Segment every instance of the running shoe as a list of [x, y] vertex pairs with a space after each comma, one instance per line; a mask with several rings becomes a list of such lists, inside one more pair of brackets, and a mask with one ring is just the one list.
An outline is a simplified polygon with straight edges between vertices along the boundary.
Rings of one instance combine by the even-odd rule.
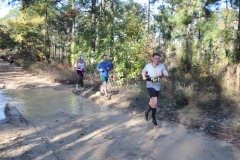
[[78, 90], [79, 89], [79, 85], [77, 83], [76, 85], [76, 90]]
[[111, 98], [110, 97], [109, 95], [105, 95], [105, 97], [107, 100]]
[[84, 87], [80, 87], [79, 89], [80, 91], [84, 91], [85, 88]]
[[156, 120], [153, 120], [154, 127], [155, 126], [157, 126], [158, 125]]

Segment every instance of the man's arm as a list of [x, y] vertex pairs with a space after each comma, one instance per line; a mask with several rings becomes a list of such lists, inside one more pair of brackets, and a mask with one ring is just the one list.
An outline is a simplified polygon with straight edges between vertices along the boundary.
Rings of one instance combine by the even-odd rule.
[[151, 78], [150, 76], [146, 76], [146, 71], [147, 73], [146, 65], [142, 71], [142, 78], [145, 82], [145, 80], [149, 80], [150, 82]]
[[107, 69], [109, 71], [113, 70], [112, 69], [112, 64], [109, 62]]
[[144, 75], [146, 74], [142, 72], [142, 79], [145, 80], [148, 78]]
[[101, 71], [101, 67], [100, 69], [101, 65], [101, 62], [97, 65], [96, 69], [99, 71]]

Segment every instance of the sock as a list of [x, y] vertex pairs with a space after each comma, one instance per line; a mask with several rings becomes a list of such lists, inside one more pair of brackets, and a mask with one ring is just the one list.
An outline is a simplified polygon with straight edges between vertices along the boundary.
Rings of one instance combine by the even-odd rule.
[[82, 88], [83, 86], [83, 81], [80, 82], [81, 86]]
[[149, 109], [146, 113], [148, 114], [152, 109], [150, 105], [149, 104]]
[[83, 79], [80, 75], [78, 82], [78, 84], [82, 85], [80, 86], [83, 87]]
[[152, 108], [152, 117], [154, 122], [156, 119], [155, 117], [156, 113], [156, 108]]

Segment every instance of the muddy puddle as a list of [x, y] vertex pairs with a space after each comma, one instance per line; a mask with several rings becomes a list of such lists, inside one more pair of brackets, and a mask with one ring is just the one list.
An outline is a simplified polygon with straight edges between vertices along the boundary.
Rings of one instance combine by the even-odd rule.
[[11, 105], [15, 106], [26, 119], [33, 120], [38, 117], [47, 116], [62, 112], [73, 114], [80, 114], [89, 115], [103, 110], [103, 108], [97, 106], [92, 102], [80, 96], [75, 95], [71, 91], [56, 87], [54, 88], [44, 88], [32, 89], [10, 90], [0, 90], [0, 100], [1, 98], [0, 107], [0, 120], [5, 118], [4, 112], [4, 108], [5, 104], [10, 102]]

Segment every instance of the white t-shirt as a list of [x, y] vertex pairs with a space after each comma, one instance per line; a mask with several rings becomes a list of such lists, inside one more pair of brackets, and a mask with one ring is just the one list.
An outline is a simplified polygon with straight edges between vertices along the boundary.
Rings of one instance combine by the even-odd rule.
[[84, 62], [80, 62], [80, 60], [77, 64], [77, 70], [82, 70], [80, 71], [84, 70], [85, 67]]
[[[148, 63], [144, 68], [142, 71], [143, 74], [147, 74], [145, 73], [148, 72], [148, 75], [153, 78], [156, 77], [158, 77], [159, 73], [159, 72], [163, 72], [161, 73], [166, 77], [168, 77], [168, 73], [166, 69], [164, 64], [160, 63], [155, 67], [151, 64], [153, 63]], [[156, 83], [152, 83], [151, 81], [146, 81], [146, 88], [153, 88], [157, 91], [160, 91], [161, 87], [161, 78], [160, 81]]]

